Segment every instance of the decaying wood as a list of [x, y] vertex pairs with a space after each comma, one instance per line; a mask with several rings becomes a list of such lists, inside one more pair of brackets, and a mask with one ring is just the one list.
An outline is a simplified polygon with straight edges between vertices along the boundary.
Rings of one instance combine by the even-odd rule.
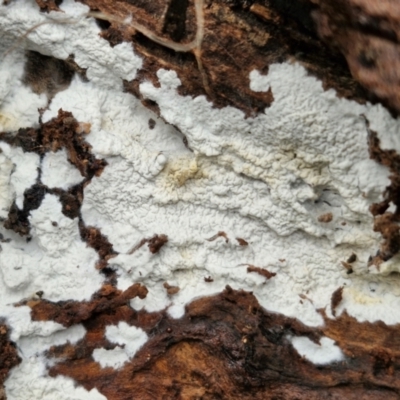
[[0, 321], [0, 400], [6, 400], [6, 397], [4, 387], [4, 383], [7, 377], [9, 370], [15, 366], [19, 364], [20, 360], [15, 345], [10, 341], [9, 336], [10, 333], [8, 328], [4, 321]]
[[[131, 309], [128, 301], [136, 296], [145, 297], [148, 289], [138, 284], [123, 292], [115, 289], [115, 273], [106, 267], [108, 259], [116, 254], [105, 236], [96, 228], [86, 227], [80, 222], [81, 237], [99, 253], [99, 267], [107, 276], [107, 284], [88, 302], [50, 302], [39, 298], [25, 302], [32, 310], [32, 319], [41, 321], [52, 320], [68, 326], [82, 322], [88, 333], [77, 345], [68, 344], [51, 348], [47, 354], [58, 361], [49, 369], [52, 376], [61, 374], [72, 378], [87, 389], [95, 387], [109, 399], [195, 399], [398, 399], [400, 395], [400, 327], [376, 323], [360, 323], [346, 314], [330, 319], [321, 311], [326, 324], [320, 328], [306, 327], [297, 320], [262, 309], [253, 295], [227, 288], [222, 294], [197, 300], [187, 306], [185, 316], [178, 320], [170, 318], [166, 312], [148, 313]], [[175, 70], [182, 83], [178, 90], [181, 95], [205, 95], [217, 107], [232, 105], [252, 116], [274, 102], [273, 92], [257, 93], [249, 89], [249, 72], [255, 69], [267, 74], [270, 64], [286, 61], [299, 63], [321, 80], [325, 89], [334, 88], [340, 96], [362, 102], [380, 99], [396, 114], [400, 111], [399, 72], [400, 9], [396, 2], [360, 0], [220, 0], [199, 2], [190, 0], [81, 0], [91, 8], [90, 15], [97, 17], [103, 36], [113, 46], [125, 40], [132, 42], [136, 53], [143, 57], [143, 66], [135, 80], [124, 82], [125, 89], [141, 99], [146, 106], [157, 111], [157, 104], [142, 98], [138, 85], [147, 79], [158, 86], [157, 70], [163, 68]], [[67, 192], [59, 191], [64, 213], [72, 218], [79, 217], [84, 184], [104, 169], [105, 162], [92, 156], [82, 130], [71, 114], [60, 111], [59, 116], [39, 129], [22, 129], [13, 137], [2, 134], [1, 139], [39, 154], [66, 147], [69, 158], [85, 177], [85, 182]], [[392, 169], [391, 184], [382, 203], [373, 205], [371, 211], [375, 216], [375, 228], [385, 239], [379, 254], [370, 262], [378, 265], [399, 252], [399, 213], [387, 213], [389, 202], [400, 205], [399, 160], [395, 153], [381, 150], [376, 134], [370, 130], [370, 157]], [[142, 328], [150, 338], [134, 359], [118, 370], [103, 368], [91, 358], [93, 349], [116, 347], [105, 338], [105, 327], [121, 321]], [[300, 356], [290, 343], [290, 336], [306, 336], [317, 343], [323, 335], [333, 339], [345, 354], [345, 361], [318, 367]], [[12, 206], [7, 222], [8, 227], [22, 234], [29, 234], [28, 213], [39, 205], [48, 188], [42, 185], [35, 185], [26, 192], [23, 211]], [[66, 64], [49, 60], [48, 75], [35, 90], [51, 94], [70, 80], [73, 71], [85, 75], [72, 60]], [[10, 368], [19, 362], [4, 325], [0, 325], [0, 400], [2, 382]], [[157, 236], [144, 241], [155, 254], [167, 241], [166, 236]], [[57, 10], [59, 1], [36, 0], [43, 11]], [[333, 315], [342, 300], [342, 287], [332, 297], [331, 307]], [[262, 273], [268, 278], [274, 274], [255, 267], [249, 271]], [[55, 68], [63, 73], [55, 80], [50, 76]], [[342, 265], [352, 271], [353, 258]], [[248, 246], [247, 240], [236, 238], [240, 246]], [[27, 75], [26, 82], [35, 85], [37, 80]], [[166, 290], [176, 293], [178, 289], [167, 284]], [[212, 240], [222, 237], [227, 241], [227, 235], [220, 232]], [[202, 4], [201, 13], [195, 10], [197, 4]], [[32, 72], [36, 55], [32, 54]], [[211, 284], [213, 277], [204, 277]]]
[[[398, 326], [387, 326], [382, 323], [360, 323], [345, 313], [335, 319], [330, 319], [321, 311], [326, 323], [322, 328], [312, 328], [301, 324], [298, 320], [264, 310], [253, 295], [243, 291], [235, 291], [228, 287], [223, 293], [212, 297], [199, 299], [188, 305], [184, 317], [180, 319], [173, 319], [164, 312], [151, 313], [134, 311], [126, 302], [117, 302], [111, 298], [108, 304], [105, 296], [99, 313], [98, 298], [86, 304], [84, 310], [92, 310], [89, 319], [87, 313], [80, 313], [71, 320], [71, 307], [66, 303], [53, 303], [43, 300], [28, 303], [32, 308], [32, 318], [42, 320], [56, 318], [57, 322], [69, 326], [73, 323], [82, 322], [87, 332], [86, 337], [75, 345], [68, 344], [52, 347], [46, 355], [58, 361], [50, 370], [51, 376], [62, 375], [71, 377], [87, 389], [95, 387], [110, 400], [130, 400], [133, 395], [142, 400], [159, 398], [174, 399], [283, 399], [288, 400], [331, 399], [398, 399], [400, 394], [400, 343]], [[91, 358], [93, 350], [101, 347], [112, 349], [116, 345], [109, 342], [104, 335], [106, 327], [124, 321], [130, 325], [142, 328], [150, 338], [132, 360], [119, 369], [103, 368]], [[315, 365], [300, 356], [290, 343], [291, 336], [306, 336], [317, 343], [322, 336], [332, 338], [343, 351], [346, 360], [326, 365]]]
[[[273, 92], [257, 93], [249, 89], [249, 74], [254, 68], [266, 74], [271, 63], [286, 61], [297, 61], [322, 81], [325, 88], [335, 88], [341, 96], [364, 102], [367, 96], [365, 92], [349, 74], [345, 61], [339, 51], [333, 51], [318, 39], [317, 34], [311, 29], [313, 25], [310, 13], [303, 13], [305, 21], [290, 20], [275, 7], [264, 2], [219, 0], [215, 1], [205, 1], [201, 11], [205, 29], [200, 28], [195, 8], [200, 2], [154, 0], [150, 2], [139, 0], [117, 2], [109, 0], [84, 0], [83, 2], [98, 13], [96, 17], [110, 21], [101, 34], [112, 46], [124, 40], [132, 41], [136, 52], [143, 57], [144, 64], [136, 79], [125, 83], [125, 89], [140, 98], [139, 84], [148, 79], [158, 86], [157, 70], [163, 68], [175, 70], [182, 83], [178, 90], [181, 95], [205, 95], [218, 107], [232, 105], [251, 115], [273, 103]], [[142, 99], [145, 105], [156, 110], [158, 106]], [[176, 43], [174, 52], [171, 48], [171, 42]], [[198, 34], [203, 31], [201, 42]], [[126, 22], [128, 17], [132, 22]]]
[[371, 0], [311, 0], [317, 7], [313, 14], [319, 35], [329, 44], [338, 48], [345, 56], [352, 75], [366, 88], [378, 98], [396, 114], [400, 114], [400, 6], [398, 1], [386, 0], [375, 1]]

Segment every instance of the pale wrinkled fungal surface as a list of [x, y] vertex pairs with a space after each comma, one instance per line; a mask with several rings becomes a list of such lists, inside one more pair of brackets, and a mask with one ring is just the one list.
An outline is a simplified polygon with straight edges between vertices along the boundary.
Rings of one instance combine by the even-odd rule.
[[[400, 287], [399, 180], [400, 122], [394, 89], [399, 88], [385, 61], [391, 51], [398, 55], [396, 22], [400, 8], [383, 4], [372, 10], [364, 0], [348, 0], [336, 15], [329, 1], [295, 0], [288, 7], [280, 1], [231, 0], [112, 1], [104, 0], [65, 1], [18, 0], [0, 5], [0, 266], [0, 398], [21, 399], [169, 399], [397, 399], [400, 394]], [[358, 60], [348, 47], [354, 34], [357, 38]], [[384, 53], [377, 63], [376, 49]], [[379, 39], [391, 42], [379, 47]]]

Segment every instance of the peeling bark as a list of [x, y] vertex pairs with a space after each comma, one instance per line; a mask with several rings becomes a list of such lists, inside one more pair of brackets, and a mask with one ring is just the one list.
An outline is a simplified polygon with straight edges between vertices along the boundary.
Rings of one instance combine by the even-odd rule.
[[105, 284], [98, 293], [94, 294], [91, 301], [85, 302], [70, 301], [55, 303], [44, 300], [28, 300], [20, 303], [16, 306], [28, 305], [32, 310], [32, 319], [39, 321], [53, 320], [67, 327], [69, 327], [73, 325], [90, 319], [94, 314], [111, 311], [125, 304], [130, 300], [136, 297], [145, 298], [147, 294], [147, 288], [139, 284], [135, 284], [124, 291], [117, 290], [113, 285]]

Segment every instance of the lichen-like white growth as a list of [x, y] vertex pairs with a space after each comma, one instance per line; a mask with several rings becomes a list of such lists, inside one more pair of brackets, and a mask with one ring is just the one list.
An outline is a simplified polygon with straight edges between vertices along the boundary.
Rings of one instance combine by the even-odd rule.
[[71, 187], [81, 182], [83, 178], [78, 169], [68, 161], [67, 154], [65, 149], [62, 149], [56, 152], [49, 152], [45, 154], [41, 164], [42, 172], [41, 179], [42, 183], [50, 188], [59, 188], [67, 190]]
[[102, 348], [93, 350], [93, 359], [100, 364], [102, 368], [110, 367], [119, 368], [124, 364], [134, 357], [136, 353], [148, 339], [147, 334], [142, 329], [132, 326], [131, 326], [124, 322], [120, 322], [117, 326], [113, 325], [107, 326], [105, 335], [109, 342], [119, 344], [113, 349], [109, 350]]
[[[2, 168], [0, 174], [0, 179], [4, 181], [8, 181], [8, 187], [4, 187], [4, 194], [2, 195], [4, 206], [8, 205], [9, 209], [11, 197], [15, 201], [17, 206], [21, 209], [23, 208], [23, 198], [24, 191], [36, 183], [38, 175], [40, 160], [39, 156], [34, 153], [26, 153], [20, 148], [14, 148], [3, 142], [0, 142], [0, 151], [2, 151]], [[4, 214], [4, 207], [2, 213]]]
[[49, 376], [46, 369], [46, 359], [42, 356], [40, 357], [32, 357], [26, 360], [13, 369], [5, 383], [6, 394], [8, 400], [36, 399], [45, 400], [106, 400], [108, 399], [97, 391], [96, 387], [89, 391], [81, 387], [77, 387], [75, 383], [72, 379], [61, 376], [53, 377]]
[[293, 346], [300, 355], [304, 357], [308, 360], [315, 364], [321, 364], [319, 365], [327, 364], [344, 360], [344, 355], [340, 348], [338, 347], [332, 339], [323, 336], [320, 340], [320, 344], [315, 343], [307, 337], [301, 337], [295, 336], [290, 338], [289, 339]]
[[[39, 95], [33, 92], [29, 87], [25, 86], [22, 82], [24, 71], [24, 55], [21, 49], [4, 57], [4, 53], [13, 43], [2, 30], [2, 39], [0, 45], [0, 54], [2, 54], [2, 61], [0, 64], [0, 131], [14, 131], [24, 127], [37, 127], [39, 123], [38, 118], [39, 114], [38, 109], [46, 107], [47, 102], [47, 98], [45, 94]], [[0, 5], [0, 27], [2, 19], [6, 18], [1, 12], [1, 8], [5, 7]]]

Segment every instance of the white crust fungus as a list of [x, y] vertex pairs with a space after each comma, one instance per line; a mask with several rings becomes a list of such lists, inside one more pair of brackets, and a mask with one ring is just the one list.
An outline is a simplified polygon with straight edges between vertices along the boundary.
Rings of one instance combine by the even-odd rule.
[[[69, 0], [61, 3], [62, 13], [49, 12], [51, 23], [38, 26], [0, 62], [0, 131], [39, 125], [39, 109], [47, 104], [47, 96], [35, 94], [21, 82], [25, 48], [63, 59], [74, 53], [76, 63], [87, 70], [88, 83], [75, 76], [69, 88], [56, 94], [43, 114], [43, 123], [58, 115], [58, 110], [70, 111], [79, 122], [92, 124], [86, 139], [91, 145], [93, 154], [106, 160], [107, 164], [103, 172], [85, 187], [82, 213], [83, 223], [99, 228], [119, 254], [108, 262], [118, 273], [118, 289], [125, 289], [135, 282], [142, 282], [149, 290], [147, 298], [131, 300], [132, 308], [153, 311], [166, 309], [176, 319], [184, 314], [184, 306], [194, 298], [220, 292], [228, 283], [234, 288], [252, 291], [263, 307], [296, 318], [310, 326], [322, 325], [323, 320], [318, 310], [323, 309], [333, 318], [329, 308], [332, 292], [344, 285], [342, 302], [337, 308], [337, 316], [344, 310], [361, 321], [383, 320], [387, 324], [400, 323], [400, 286], [397, 279], [370, 273], [367, 267], [368, 257], [378, 249], [381, 237], [372, 230], [373, 219], [367, 208], [378, 200], [388, 183], [388, 170], [369, 159], [364, 114], [386, 148], [400, 149], [400, 122], [395, 120], [380, 106], [364, 105], [338, 98], [333, 90], [324, 91], [320, 82], [299, 65], [286, 63], [271, 65], [265, 77], [255, 70], [250, 73], [250, 87], [256, 91], [272, 90], [274, 100], [270, 108], [247, 120], [241, 111], [231, 107], [216, 109], [202, 96], [195, 98], [178, 95], [179, 78], [174, 71], [158, 70], [160, 88], [144, 81], [140, 86], [141, 95], [158, 104], [163, 121], [142, 106], [139, 100], [122, 91], [122, 79], [132, 80], [143, 63], [130, 44], [125, 43], [112, 47], [98, 35], [99, 30], [92, 18], [86, 18], [87, 7]], [[46, 194], [39, 208], [29, 213], [33, 239], [29, 242], [1, 228], [1, 232], [12, 241], [0, 245], [0, 317], [5, 317], [12, 330], [12, 340], [23, 345], [24, 353], [32, 353], [28, 347], [40, 342], [42, 351], [51, 344], [38, 338], [62, 330], [62, 326], [53, 322], [32, 322], [27, 307], [15, 308], [11, 305], [41, 290], [48, 300], [87, 300], [101, 287], [103, 279], [94, 267], [99, 255], [81, 240], [77, 220], [64, 216], [58, 196]], [[39, 156], [0, 142], [0, 217], [5, 218], [13, 200], [22, 209], [24, 191], [36, 182], [41, 166], [43, 183], [50, 187], [66, 189], [82, 180], [77, 170], [67, 162], [65, 150], [46, 154], [40, 165]], [[46, 377], [44, 356], [20, 354], [23, 362], [11, 372], [6, 384], [8, 399], [105, 399], [94, 389], [90, 392], [74, 387], [72, 379]], [[31, 27], [47, 20], [32, 1], [22, 0], [0, 6], [0, 28], [3, 52]], [[103, 367], [110, 366], [117, 368], [130, 359], [148, 338], [142, 330], [121, 323], [107, 328], [106, 337], [118, 346], [113, 350], [97, 349], [92, 355]], [[305, 338], [294, 338], [290, 340], [298, 352], [316, 364], [341, 360], [343, 355], [329, 338], [322, 338], [320, 346]], [[145, 245], [131, 252], [140, 241], [156, 234], [167, 234], [169, 242], [153, 255]], [[340, 263], [353, 253], [357, 254], [353, 276], [348, 275]], [[268, 281], [260, 274], [246, 272], [249, 265], [265, 268], [277, 275]], [[176, 294], [167, 294], [164, 282], [180, 288]], [[157, 122], [153, 130], [148, 127], [149, 117]], [[182, 134], [186, 136], [193, 153], [183, 143]], [[330, 213], [332, 217], [324, 223], [320, 216]], [[226, 236], [209, 240], [222, 230]], [[236, 238], [241, 238], [249, 244], [242, 247]], [[388, 263], [386, 270], [399, 270]]]
[[322, 337], [319, 344], [315, 343], [307, 337], [294, 336], [289, 339], [296, 350], [300, 355], [304, 357], [308, 360], [315, 364], [323, 365], [344, 360], [344, 355], [340, 348], [338, 347], [332, 339], [326, 337]]
[[93, 350], [93, 359], [100, 364], [102, 368], [110, 367], [119, 368], [124, 364], [134, 357], [136, 353], [148, 339], [147, 334], [141, 329], [133, 326], [129, 326], [126, 322], [120, 322], [117, 326], [113, 325], [107, 326], [105, 336], [112, 343], [118, 344], [114, 349], [109, 350], [102, 348]]

